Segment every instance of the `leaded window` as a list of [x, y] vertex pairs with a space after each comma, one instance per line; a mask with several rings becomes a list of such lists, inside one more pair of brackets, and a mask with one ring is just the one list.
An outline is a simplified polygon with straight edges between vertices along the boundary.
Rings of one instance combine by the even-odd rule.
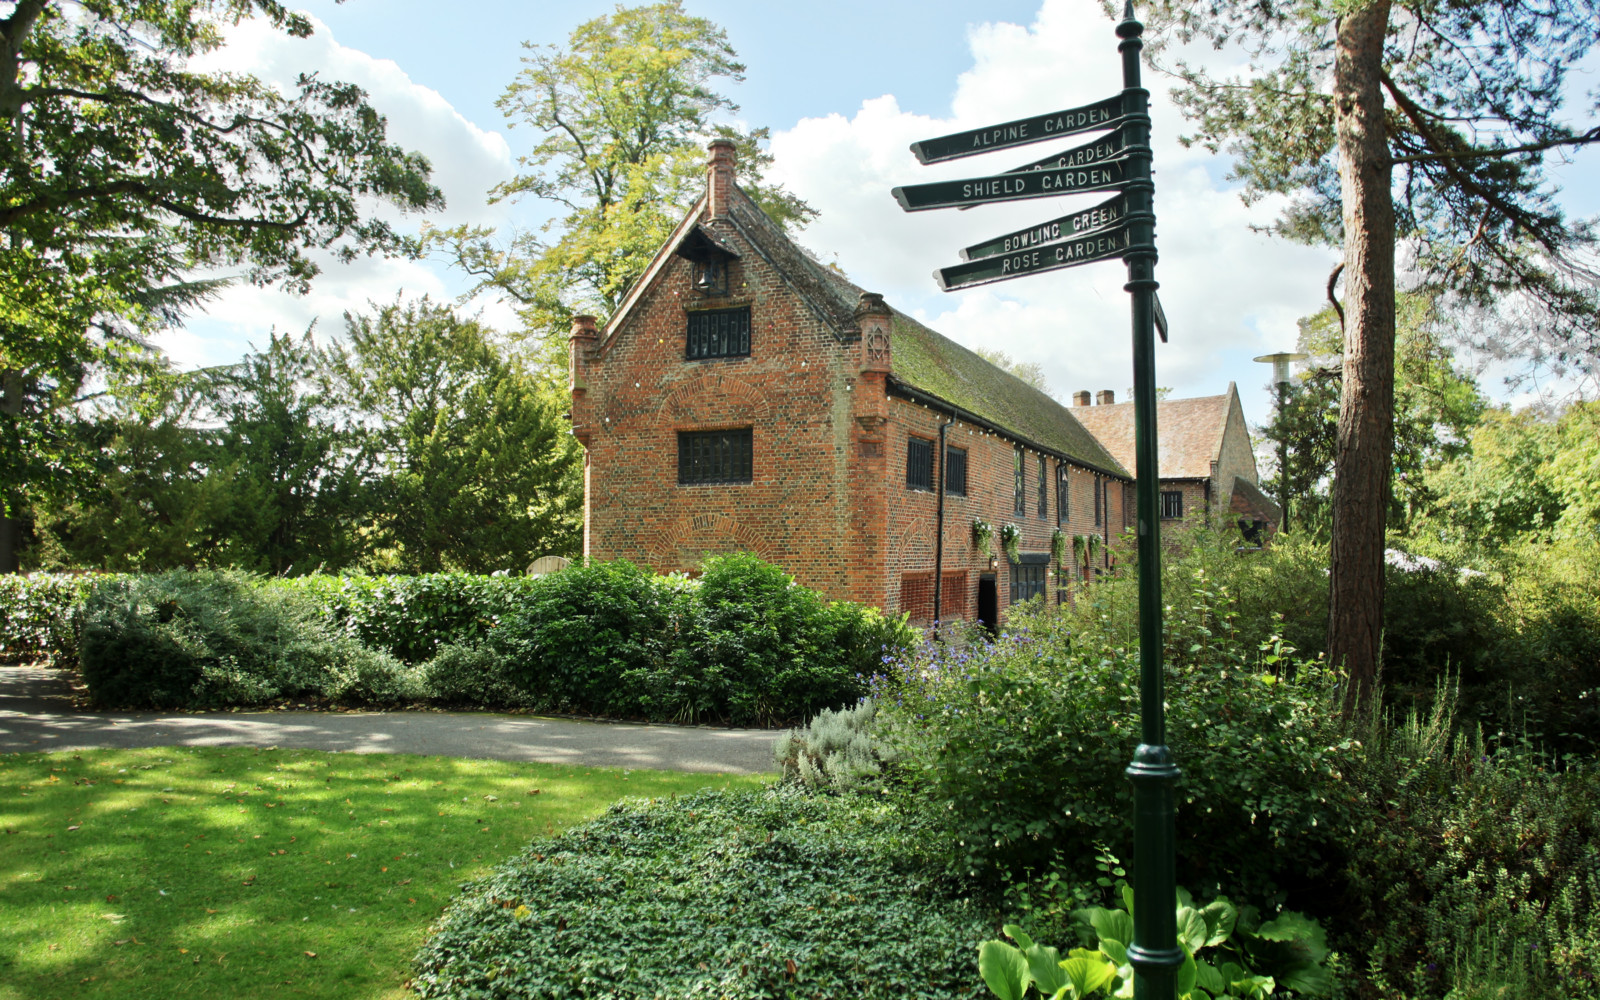
[[1020, 515], [1026, 513], [1026, 475], [1023, 449], [1017, 446], [1014, 450], [1014, 512]]
[[688, 314], [686, 358], [691, 360], [711, 358], [748, 356], [751, 352], [751, 320], [749, 306], [731, 309], [693, 311]]
[[946, 493], [963, 496], [967, 494], [967, 450], [947, 446], [945, 454], [945, 487]]
[[1046, 587], [1046, 579], [1049, 557], [1048, 553], [1022, 553], [1018, 562], [1010, 563], [1010, 603], [1014, 605], [1045, 593]]
[[696, 432], [679, 432], [678, 437], [678, 482], [682, 485], [749, 483], [753, 478], [753, 440], [751, 428]]
[[913, 437], [908, 438], [906, 472], [906, 485], [908, 489], [930, 491], [934, 490], [934, 477], [933, 464], [934, 446], [933, 441]]
[[1180, 519], [1183, 515], [1183, 494], [1181, 490], [1162, 491], [1160, 495], [1161, 507], [1161, 519]]
[[1048, 486], [1047, 463], [1046, 457], [1041, 455], [1037, 457], [1037, 515], [1041, 518], [1048, 517], [1048, 499], [1047, 490]]
[[1069, 499], [1069, 484], [1068, 466], [1061, 462], [1057, 467], [1056, 491], [1057, 495], [1057, 525], [1064, 525], [1068, 522], [1070, 504]]

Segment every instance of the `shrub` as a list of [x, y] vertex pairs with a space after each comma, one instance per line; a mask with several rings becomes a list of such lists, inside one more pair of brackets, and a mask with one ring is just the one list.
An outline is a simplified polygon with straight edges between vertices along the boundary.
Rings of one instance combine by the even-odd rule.
[[271, 586], [295, 589], [314, 596], [330, 621], [367, 647], [384, 651], [408, 664], [429, 661], [445, 644], [474, 645], [487, 641], [506, 614], [514, 608], [534, 583], [534, 578], [485, 576], [462, 573], [438, 573], [413, 576], [312, 576], [272, 581]]
[[[896, 750], [904, 794], [942, 817], [964, 850], [969, 867], [994, 883], [1048, 870], [1091, 871], [1101, 842], [1127, 857], [1131, 843], [1131, 792], [1124, 771], [1139, 740], [1139, 663], [1129, 648], [1096, 646], [1067, 627], [1070, 617], [1013, 615], [1009, 630], [993, 643], [974, 636], [964, 645], [930, 646], [900, 662], [877, 684], [884, 738]], [[1232, 597], [1200, 572], [1182, 590], [1168, 589], [1167, 729], [1179, 767], [1177, 842], [1179, 878], [1187, 884], [1263, 902], [1279, 902], [1298, 889], [1320, 887], [1344, 859], [1336, 831], [1348, 829], [1346, 769], [1361, 747], [1339, 727], [1332, 677], [1316, 663], [1294, 661], [1284, 646], [1246, 647], [1237, 635]]]
[[301, 697], [363, 691], [361, 676], [379, 691], [381, 668], [363, 660], [361, 646], [328, 632], [314, 602], [291, 590], [261, 587], [253, 577], [233, 571], [174, 571], [157, 575], [106, 579], [91, 589], [84, 607], [79, 661], [92, 698], [99, 704], [143, 708], [207, 708], [259, 703], [278, 697]]
[[100, 575], [41, 574], [0, 574], [0, 662], [16, 663], [40, 660], [56, 663], [71, 663], [77, 660], [77, 631], [84, 593]]
[[800, 718], [826, 707], [852, 703], [865, 692], [864, 676], [876, 666], [885, 648], [902, 648], [910, 635], [903, 623], [858, 605], [826, 602], [776, 568], [748, 554], [709, 558], [701, 580], [655, 576], [624, 561], [575, 567], [536, 580], [496, 634], [496, 647], [508, 660], [507, 681], [527, 700], [555, 710], [682, 722], [714, 720], [749, 725]]
[[490, 647], [450, 644], [440, 648], [436, 656], [422, 667], [422, 684], [427, 697], [446, 703], [495, 706], [517, 706], [526, 701], [507, 679], [510, 663], [505, 657]]
[[536, 843], [490, 876], [467, 886], [434, 927], [418, 958], [413, 987], [421, 997], [463, 1000], [542, 996], [605, 998], [818, 998], [977, 998], [981, 993], [971, 969], [977, 943], [993, 931], [986, 914], [922, 872], [912, 847], [927, 840], [888, 805], [855, 797], [811, 797], [770, 789], [741, 792], [710, 791], [671, 801], [621, 803], [600, 819], [566, 834]]
[[1359, 943], [1369, 969], [1363, 997], [1450, 998], [1514, 996], [1521, 1000], [1592, 1000], [1600, 995], [1600, 769], [1591, 761], [1557, 771], [1551, 759], [1528, 744], [1508, 743], [1492, 751], [1475, 732], [1457, 733], [1450, 718], [1451, 698], [1445, 697], [1426, 718], [1412, 715], [1404, 725], [1371, 725], [1366, 736], [1371, 752], [1351, 777], [1362, 804], [1342, 879], [1340, 922], [1345, 937]]
[[876, 705], [869, 697], [854, 707], [838, 710], [824, 709], [803, 728], [787, 730], [774, 744], [774, 759], [785, 781], [796, 782], [809, 789], [825, 787], [848, 789], [859, 787], [881, 772], [880, 759], [893, 756], [891, 750], [871, 738], [870, 727], [876, 713]]

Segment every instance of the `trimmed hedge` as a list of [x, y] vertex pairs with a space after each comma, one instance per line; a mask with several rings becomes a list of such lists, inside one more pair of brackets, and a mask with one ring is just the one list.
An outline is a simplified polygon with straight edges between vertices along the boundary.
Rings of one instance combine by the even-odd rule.
[[100, 704], [156, 709], [209, 708], [256, 704], [280, 698], [314, 697], [385, 704], [414, 700], [423, 694], [419, 673], [382, 652], [371, 650], [329, 628], [314, 601], [292, 590], [259, 586], [256, 578], [234, 571], [174, 571], [158, 575], [122, 577], [101, 582], [91, 590], [82, 612], [80, 664], [92, 698]]
[[977, 945], [997, 931], [991, 914], [961, 897], [958, 887], [930, 877], [922, 858], [929, 831], [912, 827], [895, 808], [869, 798], [813, 797], [773, 788], [751, 791], [709, 791], [661, 802], [625, 801], [599, 819], [555, 838], [539, 840], [490, 876], [467, 885], [434, 927], [418, 958], [413, 987], [420, 997], [471, 1000], [532, 997], [763, 1000], [901, 999], [974, 1000], [987, 995], [976, 973]]
[[41, 660], [53, 663], [69, 663], [77, 659], [78, 618], [86, 592], [95, 582], [107, 578], [98, 574], [40, 574], [0, 574], [0, 663], [21, 663]]
[[317, 577], [269, 581], [236, 572], [170, 572], [162, 575], [101, 578], [76, 616], [82, 619], [81, 665], [92, 697], [101, 704], [132, 707], [203, 708], [257, 704], [285, 698], [389, 704], [418, 700], [685, 722], [711, 720], [758, 725], [791, 721], [859, 699], [885, 651], [908, 646], [911, 630], [867, 607], [827, 601], [752, 555], [708, 559], [702, 580], [657, 576], [625, 562], [591, 564], [536, 579], [439, 574], [412, 578]]

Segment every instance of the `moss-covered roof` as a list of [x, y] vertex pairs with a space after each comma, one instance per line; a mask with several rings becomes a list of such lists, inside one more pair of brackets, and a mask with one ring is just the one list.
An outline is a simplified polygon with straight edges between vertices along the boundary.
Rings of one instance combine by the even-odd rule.
[[1018, 438], [1076, 462], [1120, 476], [1130, 476], [1129, 472], [1066, 408], [1046, 394], [909, 317], [896, 312], [891, 339], [893, 379], [953, 405]]

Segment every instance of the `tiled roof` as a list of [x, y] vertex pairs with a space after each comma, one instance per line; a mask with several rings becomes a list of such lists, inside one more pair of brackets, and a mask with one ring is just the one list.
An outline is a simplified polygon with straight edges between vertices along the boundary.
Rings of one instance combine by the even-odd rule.
[[[1234, 389], [1230, 386], [1229, 392], [1215, 396], [1160, 401], [1157, 406], [1159, 479], [1205, 479], [1212, 474], [1212, 464], [1219, 458]], [[1135, 438], [1133, 403], [1072, 407], [1072, 414], [1129, 470], [1135, 467]]]
[[[891, 344], [892, 380], [951, 405], [1016, 438], [1088, 467], [1131, 478], [1130, 467], [1120, 462], [1076, 420], [1067, 407], [953, 341], [898, 311], [894, 313]], [[825, 322], [843, 338], [859, 337], [853, 313], [863, 291], [836, 270], [817, 261], [800, 249], [746, 197], [735, 201], [730, 214], [737, 229]]]

